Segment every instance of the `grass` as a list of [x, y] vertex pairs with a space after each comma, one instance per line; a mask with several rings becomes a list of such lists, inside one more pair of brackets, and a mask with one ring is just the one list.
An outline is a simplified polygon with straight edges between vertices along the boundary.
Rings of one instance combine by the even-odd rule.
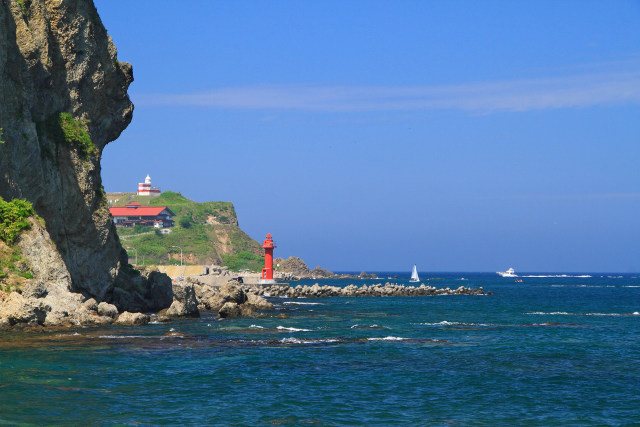
[[20, 199], [14, 199], [8, 203], [1, 197], [0, 197], [0, 239], [4, 241], [7, 245], [12, 245], [22, 231], [30, 228], [30, 224], [27, 219], [31, 216], [35, 216], [35, 212], [30, 202]]
[[250, 252], [245, 251], [241, 251], [236, 254], [222, 254], [223, 264], [233, 271], [241, 271], [239, 270], [247, 269], [252, 272], [260, 272], [264, 266], [264, 257], [258, 256]]
[[76, 119], [69, 113], [62, 112], [50, 116], [43, 122], [37, 123], [36, 126], [43, 156], [53, 158], [53, 154], [50, 148], [44, 143], [43, 138], [45, 135], [58, 145], [68, 145], [77, 151], [79, 156], [85, 160], [92, 156], [98, 156], [98, 149], [93, 143], [87, 130], [88, 120]]

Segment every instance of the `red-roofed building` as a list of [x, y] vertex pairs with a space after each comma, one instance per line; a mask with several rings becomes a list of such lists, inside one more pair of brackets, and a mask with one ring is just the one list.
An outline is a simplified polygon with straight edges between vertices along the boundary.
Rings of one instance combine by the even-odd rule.
[[132, 227], [136, 225], [147, 226], [156, 228], [173, 227], [174, 225], [173, 216], [176, 216], [167, 206], [151, 207], [145, 207], [136, 202], [132, 202], [123, 207], [111, 207], [110, 212], [114, 219], [114, 223], [119, 227]]

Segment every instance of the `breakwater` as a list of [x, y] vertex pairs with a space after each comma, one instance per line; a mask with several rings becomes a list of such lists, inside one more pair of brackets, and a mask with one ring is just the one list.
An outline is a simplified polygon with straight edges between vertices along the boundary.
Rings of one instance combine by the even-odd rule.
[[425, 296], [448, 295], [490, 295], [492, 292], [485, 292], [482, 287], [476, 288], [470, 288], [463, 286], [454, 289], [448, 288], [437, 288], [428, 285], [410, 286], [388, 282], [384, 283], [358, 286], [353, 284], [343, 287], [316, 284], [312, 285], [298, 285], [292, 288], [287, 284], [257, 285], [243, 285], [243, 291], [263, 296], [297, 298], [343, 297], [381, 297], [404, 296]]

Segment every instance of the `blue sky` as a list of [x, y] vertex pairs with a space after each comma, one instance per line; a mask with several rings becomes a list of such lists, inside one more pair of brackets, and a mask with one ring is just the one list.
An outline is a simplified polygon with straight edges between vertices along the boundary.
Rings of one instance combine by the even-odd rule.
[[96, 6], [117, 47], [119, 60], [133, 63], [135, 81], [128, 90], [136, 108], [131, 126], [103, 152], [102, 173], [106, 191], [133, 191], [148, 172], [161, 189], [177, 191], [196, 201], [221, 200], [234, 202], [242, 229], [260, 242], [269, 231], [277, 242], [276, 256], [298, 255], [312, 267], [318, 265], [334, 270], [409, 270], [415, 262], [421, 271], [493, 271], [514, 267], [518, 271], [640, 271], [640, 2], [636, 1], [308, 1], [150, 1], [96, 0]]

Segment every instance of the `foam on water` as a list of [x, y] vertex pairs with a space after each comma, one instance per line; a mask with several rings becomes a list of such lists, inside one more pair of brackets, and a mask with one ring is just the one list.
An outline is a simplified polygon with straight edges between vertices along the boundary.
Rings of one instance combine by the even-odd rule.
[[291, 305], [325, 305], [324, 303], [308, 302], [290, 301], [286, 301], [282, 303], [284, 304]]
[[311, 331], [310, 329], [296, 328], [291, 327], [277, 326], [277, 328], [275, 329], [291, 332], [303, 332], [301, 331], [307, 332]]
[[372, 341], [402, 341], [407, 340], [407, 338], [392, 336], [388, 336], [386, 337], [376, 337], [368, 338], [365, 340]]

